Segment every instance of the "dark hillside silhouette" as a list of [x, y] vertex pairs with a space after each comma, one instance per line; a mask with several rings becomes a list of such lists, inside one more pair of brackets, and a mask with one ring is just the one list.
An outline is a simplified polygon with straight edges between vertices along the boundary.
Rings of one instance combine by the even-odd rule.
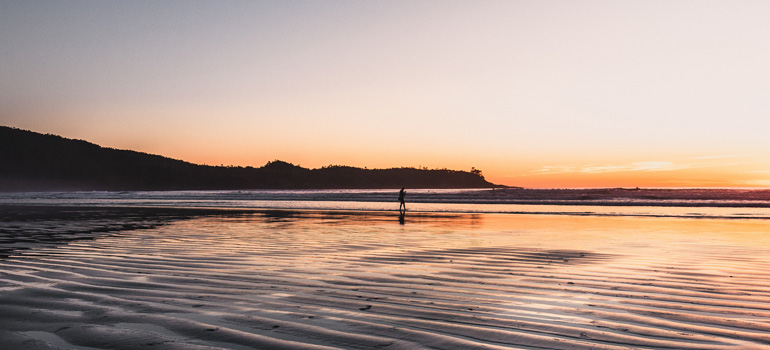
[[134, 151], [106, 148], [84, 141], [0, 126], [0, 191], [59, 190], [106, 190], [269, 189], [394, 188], [479, 188], [499, 187], [487, 182], [479, 172], [444, 170], [428, 170], [411, 168], [367, 169], [343, 166], [331, 166], [318, 169], [308, 169], [278, 160], [271, 162], [260, 168], [198, 165], [183, 161]]

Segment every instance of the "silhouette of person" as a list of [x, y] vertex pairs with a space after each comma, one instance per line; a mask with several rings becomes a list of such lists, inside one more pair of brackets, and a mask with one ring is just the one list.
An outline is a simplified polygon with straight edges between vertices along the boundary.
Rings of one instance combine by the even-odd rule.
[[398, 199], [400, 203], [399, 210], [404, 212], [406, 211], [405, 202], [405, 198], [406, 192], [404, 187], [402, 187], [401, 191], [400, 189], [399, 197]]

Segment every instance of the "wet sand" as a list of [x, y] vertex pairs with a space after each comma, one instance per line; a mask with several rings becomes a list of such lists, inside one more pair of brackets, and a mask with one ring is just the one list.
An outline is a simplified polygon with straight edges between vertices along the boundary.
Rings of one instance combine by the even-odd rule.
[[[482, 214], [407, 214], [402, 226], [396, 213], [372, 212], [258, 211], [227, 212], [148, 209], [117, 209], [109, 215], [90, 208], [63, 213], [52, 207], [32, 215], [27, 207], [0, 209], [0, 243], [7, 255], [0, 262], [0, 344], [12, 349], [331, 349], [511, 349], [770, 349], [770, 221], [746, 220]], [[14, 244], [30, 233], [34, 234], [23, 245]]]

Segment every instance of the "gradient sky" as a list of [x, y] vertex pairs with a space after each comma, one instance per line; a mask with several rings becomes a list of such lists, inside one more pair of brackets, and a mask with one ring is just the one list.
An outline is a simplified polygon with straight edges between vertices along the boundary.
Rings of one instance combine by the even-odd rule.
[[155, 1], [0, 1], [0, 124], [86, 140], [108, 147], [137, 150], [205, 164], [255, 166], [279, 159], [312, 168], [335, 164], [375, 168], [414, 166], [468, 170], [476, 166], [494, 183], [532, 187], [697, 186], [770, 186], [770, 1]]

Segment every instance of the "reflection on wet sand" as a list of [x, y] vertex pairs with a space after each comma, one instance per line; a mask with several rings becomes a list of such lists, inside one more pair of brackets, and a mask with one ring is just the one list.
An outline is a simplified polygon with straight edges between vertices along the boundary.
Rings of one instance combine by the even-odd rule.
[[119, 234], [134, 230], [155, 228], [175, 221], [210, 215], [230, 216], [253, 211], [236, 210], [147, 207], [83, 207], [61, 206], [34, 206], [0, 205], [0, 258], [6, 258], [15, 251], [44, 246], [53, 246], [65, 244], [72, 241], [93, 239], [100, 236]]
[[437, 348], [488, 349], [512, 347], [566, 349], [672, 348], [683, 349], [744, 349], [770, 346], [770, 240], [766, 233], [770, 225], [763, 221], [474, 214], [438, 214], [410, 213], [403, 218], [394, 212], [296, 211], [271, 210], [205, 215], [180, 215], [159, 225], [117, 234], [17, 251], [0, 264], [0, 342], [32, 348], [72, 347], [107, 348], [136, 348], [144, 346], [193, 349], [228, 348]]

